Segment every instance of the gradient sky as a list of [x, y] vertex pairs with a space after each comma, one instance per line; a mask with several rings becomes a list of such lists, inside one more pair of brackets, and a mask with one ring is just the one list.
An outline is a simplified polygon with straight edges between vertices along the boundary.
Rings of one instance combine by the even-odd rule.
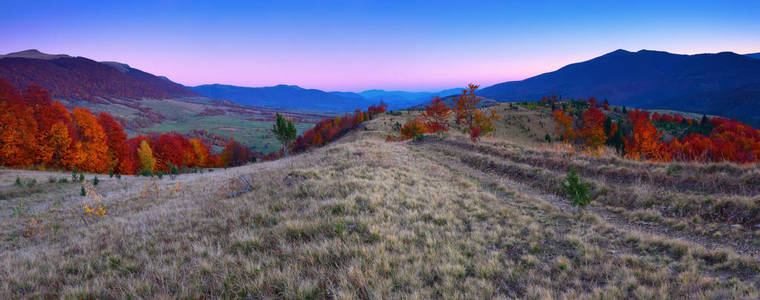
[[741, 53], [760, 52], [760, 1], [580, 1], [576, 2], [532, 1], [258, 1], [123, 1], [16, 1], [0, 0], [0, 54], [35, 48], [47, 53], [64, 53], [99, 60], [116, 60], [154, 74], [164, 75], [185, 85], [217, 83], [251, 86], [266, 86], [284, 83], [310, 88], [357, 91], [374, 88], [420, 91], [464, 86], [468, 81], [484, 85], [525, 78], [556, 69], [570, 63], [586, 60], [620, 48], [633, 51], [648, 49], [687, 54], [727, 51]]

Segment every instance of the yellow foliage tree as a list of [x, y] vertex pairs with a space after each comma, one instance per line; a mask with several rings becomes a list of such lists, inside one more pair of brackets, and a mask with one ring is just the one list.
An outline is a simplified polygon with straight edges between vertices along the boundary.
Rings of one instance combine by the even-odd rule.
[[141, 166], [141, 171], [153, 172], [156, 164], [156, 160], [149, 145], [147, 141], [143, 140], [140, 144], [139, 148], [137, 149], [137, 153]]

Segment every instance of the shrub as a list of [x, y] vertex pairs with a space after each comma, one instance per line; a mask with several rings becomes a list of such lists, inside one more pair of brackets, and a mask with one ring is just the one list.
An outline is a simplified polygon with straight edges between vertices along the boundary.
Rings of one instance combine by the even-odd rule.
[[17, 177], [15, 182], [14, 185], [17, 186], [22, 186], [22, 183], [19, 177]]
[[95, 176], [93, 181], [93, 185], [97, 186], [99, 184], [99, 180], [97, 176]]
[[85, 190], [84, 186], [81, 186], [81, 188], [80, 193], [82, 197], [83, 195], [83, 197], [87, 195]]
[[114, 177], [114, 171], [113, 169], [109, 169], [109, 177], [112, 178]]
[[58, 183], [68, 183], [68, 179], [66, 178], [60, 178], [58, 181]]
[[115, 175], [118, 180], [122, 179], [121, 178], [121, 174], [116, 173], [118, 174]]
[[79, 176], [79, 182], [84, 182], [85, 178], [83, 174], [80, 173]]
[[424, 124], [421, 120], [417, 119], [412, 119], [403, 125], [401, 129], [401, 136], [405, 139], [409, 139], [413, 138], [418, 135], [421, 135], [427, 132]]
[[48, 178], [48, 182], [50, 183], [54, 183], [56, 182], [56, 178], [51, 176], [51, 177]]
[[589, 191], [589, 184], [582, 181], [578, 175], [575, 167], [571, 167], [571, 168], [566, 177], [565, 181], [561, 183], [561, 187], [568, 195], [572, 200], [571, 204], [574, 206], [586, 207], [591, 201], [591, 197]]

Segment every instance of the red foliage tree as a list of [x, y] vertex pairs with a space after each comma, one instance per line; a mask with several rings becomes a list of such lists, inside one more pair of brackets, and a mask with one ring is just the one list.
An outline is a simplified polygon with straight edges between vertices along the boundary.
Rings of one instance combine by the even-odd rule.
[[108, 155], [110, 159], [109, 169], [121, 174], [130, 174], [135, 169], [133, 157], [129, 152], [129, 149], [126, 142], [127, 141], [127, 137], [121, 125], [109, 114], [105, 112], [101, 112], [98, 116], [98, 122], [104, 130], [106, 137], [106, 142], [108, 146]]
[[441, 97], [436, 97], [431, 100], [431, 104], [425, 107], [425, 111], [422, 112], [421, 116], [428, 132], [433, 133], [439, 133], [447, 132], [449, 128], [448, 126], [449, 118], [452, 114], [452, 110], [439, 98]]
[[604, 124], [606, 117], [602, 111], [595, 107], [591, 107], [582, 113], [582, 124], [580, 129], [578, 132], [578, 136], [582, 141], [584, 146], [591, 151], [598, 151], [605, 143], [607, 139], [604, 129]]
[[220, 155], [223, 166], [228, 167], [241, 166], [253, 160], [253, 154], [249, 148], [245, 147], [238, 142], [231, 138], [229, 142], [224, 149]]
[[40, 162], [39, 156], [46, 156], [47, 154], [39, 155], [40, 145], [38, 138], [38, 132], [37, 123], [33, 116], [33, 109], [25, 104], [21, 96], [18, 91], [5, 81], [0, 78], [0, 163], [7, 166], [18, 167], [28, 167], [35, 163]]

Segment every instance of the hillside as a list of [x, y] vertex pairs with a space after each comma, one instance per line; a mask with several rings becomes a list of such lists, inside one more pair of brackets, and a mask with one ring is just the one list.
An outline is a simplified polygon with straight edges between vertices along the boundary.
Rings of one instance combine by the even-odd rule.
[[23, 89], [32, 83], [40, 85], [51, 92], [54, 97], [71, 100], [86, 100], [92, 102], [102, 102], [109, 98], [141, 99], [145, 98], [160, 99], [195, 96], [196, 94], [183, 86], [122, 64], [108, 63], [101, 63], [82, 57], [73, 57], [65, 55], [48, 55], [35, 50], [28, 50], [21, 52], [0, 56], [0, 77], [6, 80], [19, 89]]
[[757, 59], [760, 59], [760, 53], [754, 53], [750, 54], [746, 54], [746, 56]]
[[502, 101], [536, 101], [542, 97], [557, 94], [564, 98], [585, 98], [593, 96], [599, 99], [608, 99], [611, 104], [654, 109], [668, 109], [720, 115], [736, 118], [742, 121], [756, 126], [760, 124], [760, 61], [749, 57], [728, 52], [714, 54], [680, 55], [657, 51], [642, 50], [637, 52], [618, 50], [584, 62], [568, 65], [556, 71], [543, 74], [520, 81], [505, 82], [481, 89], [480, 95]]
[[[8, 267], [0, 269], [0, 298], [15, 298], [27, 296], [78, 298], [168, 297], [283, 298], [435, 298], [445, 294], [481, 298], [757, 298], [760, 270], [754, 221], [731, 221], [743, 211], [757, 211], [756, 194], [757, 169], [729, 164], [648, 163], [624, 160], [612, 155], [589, 156], [563, 148], [516, 141], [506, 132], [476, 144], [454, 130], [444, 140], [430, 135], [421, 141], [383, 142], [385, 135], [394, 134], [393, 121], [411, 114], [398, 115], [381, 115], [331, 145], [281, 160], [162, 179], [141, 177], [103, 178], [95, 188], [107, 212], [105, 216], [89, 217], [83, 214], [79, 184], [56, 183], [68, 173], [0, 170], [0, 210], [1, 261]], [[571, 206], [558, 187], [570, 165], [576, 165], [582, 177], [590, 182], [595, 200], [585, 212]], [[524, 115], [536, 123], [545, 118], [545, 112], [521, 106], [516, 110], [499, 110], [503, 121]]]
[[[256, 151], [266, 153], [278, 150], [279, 144], [269, 131], [276, 113], [284, 114], [296, 122], [299, 132], [305, 131], [321, 119], [333, 116], [336, 112], [246, 106], [225, 100], [205, 98], [163, 76], [157, 76], [131, 67], [127, 64], [112, 61], [98, 62], [82, 57], [74, 57], [62, 54], [52, 55], [33, 50], [29, 50], [0, 56], [0, 80], [5, 80], [15, 87], [23, 89], [33, 82], [51, 92], [54, 99], [69, 107], [84, 107], [95, 113], [106, 112], [116, 117], [130, 137], [174, 131], [178, 133], [200, 135], [211, 138], [217, 144], [222, 144], [224, 139], [233, 138]], [[360, 108], [366, 109], [369, 105]], [[219, 150], [217, 145], [214, 150]]]

